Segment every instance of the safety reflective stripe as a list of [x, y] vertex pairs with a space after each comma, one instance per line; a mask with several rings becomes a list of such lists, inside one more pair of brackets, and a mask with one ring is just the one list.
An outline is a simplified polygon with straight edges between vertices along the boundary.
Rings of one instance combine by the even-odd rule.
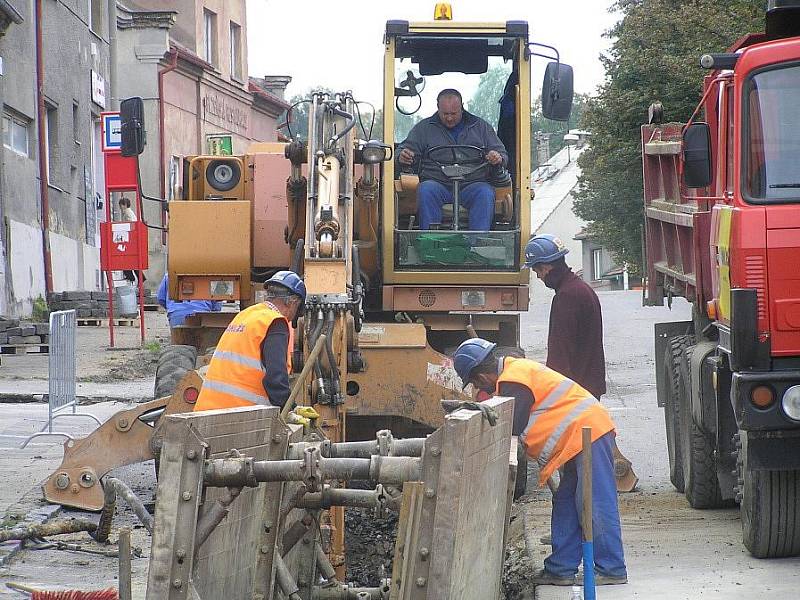
[[269, 401], [266, 395], [259, 395], [249, 391], [238, 388], [233, 385], [206, 379], [203, 383], [203, 389], [208, 389], [234, 396], [243, 400], [257, 404], [270, 406]]
[[215, 350], [213, 357], [237, 363], [244, 366], [258, 370], [265, 373], [265, 369], [262, 362], [251, 357], [229, 351], [221, 350]]
[[559, 440], [568, 427], [576, 420], [578, 416], [598, 401], [593, 397], [588, 397], [579, 404], [562, 419], [545, 443], [539, 456], [538, 460], [541, 465], [545, 465], [549, 462], [551, 455]]
[[527, 425], [523, 433], [523, 437], [527, 435], [529, 431], [539, 416], [555, 403], [563, 398], [575, 384], [571, 379], [565, 379], [550, 391], [532, 411]]

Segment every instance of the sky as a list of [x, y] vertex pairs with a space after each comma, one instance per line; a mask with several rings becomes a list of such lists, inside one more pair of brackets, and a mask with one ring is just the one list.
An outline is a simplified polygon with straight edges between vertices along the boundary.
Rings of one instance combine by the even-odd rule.
[[[382, 95], [383, 47], [382, 41], [386, 20], [432, 21], [435, 0], [405, 0], [398, 2], [383, 0], [247, 0], [248, 58], [250, 76], [290, 75], [293, 79], [287, 90], [286, 98], [304, 93], [316, 85], [336, 90], [352, 90], [357, 99], [378, 103]], [[451, 2], [454, 20], [504, 22], [508, 20], [527, 20], [530, 28], [530, 40], [558, 47], [562, 61], [574, 67], [576, 92], [592, 93], [603, 80], [603, 69], [598, 57], [611, 43], [601, 35], [615, 23], [616, 17], [607, 11], [613, 0], [461, 0]], [[532, 61], [533, 97], [538, 97], [546, 59]], [[471, 92], [462, 89], [466, 100]]]

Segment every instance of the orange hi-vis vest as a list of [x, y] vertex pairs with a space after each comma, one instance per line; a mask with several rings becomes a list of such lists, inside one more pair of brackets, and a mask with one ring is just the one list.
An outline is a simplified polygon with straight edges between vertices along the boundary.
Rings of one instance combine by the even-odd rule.
[[[261, 346], [272, 323], [277, 319], [289, 322], [271, 303], [260, 303], [249, 307], [238, 313], [225, 330], [215, 350], [194, 408], [197, 411], [257, 405], [269, 405], [269, 399], [264, 389], [263, 382], [265, 369], [262, 363]], [[289, 326], [290, 342], [287, 351], [287, 369], [290, 368], [292, 330]]]
[[592, 427], [592, 442], [616, 429], [606, 409], [586, 390], [568, 378], [545, 366], [532, 360], [508, 357], [503, 361], [503, 369], [498, 379], [497, 386], [504, 382], [521, 384], [531, 391], [534, 401], [526, 427], [520, 438], [529, 456], [537, 460], [540, 466], [540, 485], [544, 484], [555, 471], [582, 451], [582, 426]]

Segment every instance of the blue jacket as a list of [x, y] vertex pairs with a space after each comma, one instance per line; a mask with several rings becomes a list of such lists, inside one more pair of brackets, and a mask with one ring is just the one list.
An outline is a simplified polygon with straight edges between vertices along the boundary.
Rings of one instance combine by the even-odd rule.
[[[450, 130], [440, 121], [437, 113], [419, 122], [413, 127], [405, 141], [400, 144], [400, 149], [407, 148], [415, 152], [415, 167], [417, 167], [425, 151], [435, 146], [460, 144], [484, 148], [487, 153], [492, 150], [497, 151], [503, 158], [503, 167], [508, 165], [508, 155], [504, 146], [490, 124], [483, 119], [464, 110], [462, 118], [463, 127], [454, 140]], [[420, 181], [432, 179], [449, 186], [451, 182], [433, 162], [425, 160], [419, 169]], [[478, 181], [487, 181], [491, 179], [489, 171], [492, 167], [488, 166], [467, 177], [466, 183]]]
[[221, 311], [222, 306], [221, 302], [215, 301], [177, 301], [171, 300], [168, 296], [168, 276], [165, 274], [159, 286], [157, 293], [157, 297], [159, 304], [167, 310], [168, 321], [171, 327], [183, 325], [186, 317], [201, 312], [217, 312]]

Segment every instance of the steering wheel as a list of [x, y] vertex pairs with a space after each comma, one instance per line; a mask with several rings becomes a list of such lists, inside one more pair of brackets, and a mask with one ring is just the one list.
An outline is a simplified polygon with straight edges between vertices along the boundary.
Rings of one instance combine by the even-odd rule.
[[460, 181], [491, 164], [486, 159], [486, 150], [480, 147], [468, 145], [456, 144], [452, 145], [439, 145], [427, 149], [419, 163], [420, 171], [424, 161], [428, 160], [438, 167], [445, 176], [452, 181]]

